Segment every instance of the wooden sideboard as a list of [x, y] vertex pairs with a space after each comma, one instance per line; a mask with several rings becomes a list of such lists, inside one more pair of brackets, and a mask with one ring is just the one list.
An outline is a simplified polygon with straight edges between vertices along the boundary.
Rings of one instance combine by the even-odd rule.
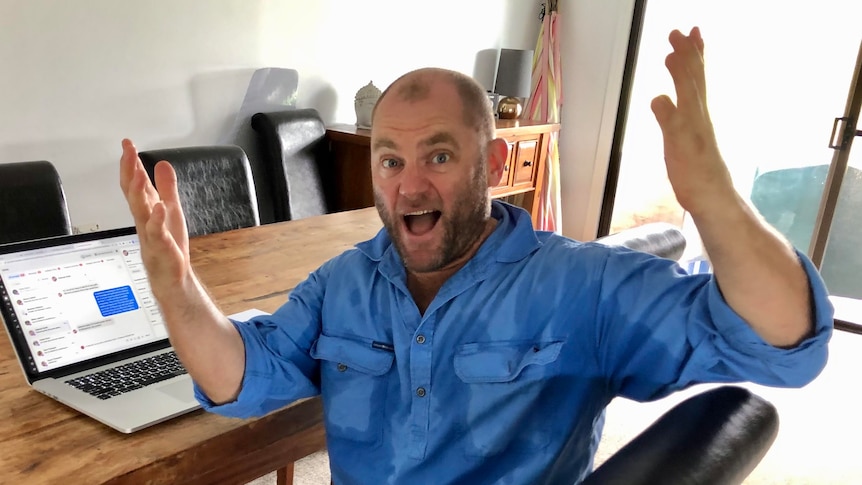
[[[559, 125], [523, 120], [496, 120], [496, 135], [506, 140], [509, 146], [509, 158], [500, 184], [490, 190], [492, 198], [501, 198], [524, 208], [532, 214], [533, 225], [537, 227], [539, 191], [535, 188], [543, 186], [550, 134], [559, 131]], [[370, 168], [370, 131], [351, 125], [331, 125], [326, 132], [330, 154], [328, 176], [329, 190], [333, 204], [332, 211], [342, 211], [374, 206]]]

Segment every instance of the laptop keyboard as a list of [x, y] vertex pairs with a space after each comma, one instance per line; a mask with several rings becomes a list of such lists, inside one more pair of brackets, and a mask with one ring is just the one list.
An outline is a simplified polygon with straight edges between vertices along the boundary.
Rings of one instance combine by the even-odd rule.
[[66, 381], [66, 383], [100, 399], [104, 400], [187, 373], [187, 372], [178, 359], [175, 352], [171, 351], [113, 368], [104, 370]]

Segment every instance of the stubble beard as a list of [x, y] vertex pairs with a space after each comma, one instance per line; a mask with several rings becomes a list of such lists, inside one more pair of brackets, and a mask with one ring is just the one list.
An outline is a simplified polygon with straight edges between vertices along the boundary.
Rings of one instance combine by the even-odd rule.
[[387, 209], [380, 194], [374, 190], [375, 206], [386, 229], [407, 270], [414, 273], [425, 273], [437, 271], [444, 268], [467, 253], [484, 232], [490, 212], [490, 205], [487, 187], [487, 175], [483, 164], [477, 164], [478, 168], [459, 191], [461, 195], [452, 203], [452, 209], [443, 214], [437, 224], [442, 224], [443, 235], [437, 254], [425, 264], [420, 264], [416, 261], [412, 261], [394, 219], [397, 215]]

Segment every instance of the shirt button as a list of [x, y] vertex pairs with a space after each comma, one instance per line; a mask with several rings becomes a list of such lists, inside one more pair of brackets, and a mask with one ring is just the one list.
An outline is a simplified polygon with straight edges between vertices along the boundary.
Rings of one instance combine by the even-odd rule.
[[423, 387], [419, 387], [416, 391], [417, 396], [419, 397], [423, 397], [426, 395], [426, 391]]
[[344, 364], [343, 363], [339, 363], [337, 366], [337, 370], [340, 372], [344, 372], [347, 370], [347, 366]]
[[416, 338], [416, 342], [419, 344], [424, 344], [426, 340], [427, 339], [423, 336], [425, 335], [418, 335]]

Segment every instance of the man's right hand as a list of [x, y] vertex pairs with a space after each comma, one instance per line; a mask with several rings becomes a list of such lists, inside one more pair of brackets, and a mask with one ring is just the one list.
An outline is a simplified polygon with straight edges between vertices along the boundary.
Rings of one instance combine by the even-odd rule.
[[160, 161], [155, 168], [156, 187], [151, 183], [133, 143], [128, 139], [123, 139], [122, 144], [123, 152], [120, 163], [120, 184], [134, 220], [141, 245], [142, 258], [156, 298], [166, 298], [173, 288], [187, 280], [190, 275], [189, 238], [177, 187], [176, 173], [167, 161]]
[[120, 184], [134, 219], [141, 246], [141, 255], [153, 292], [169, 330], [170, 339], [181, 361], [195, 381], [213, 402], [222, 403], [234, 400], [238, 395], [244, 373], [245, 353], [243, 342], [237, 330], [215, 305], [193, 273], [190, 261], [188, 233], [177, 187], [176, 173], [167, 161], [160, 161], [155, 168], [155, 180], [158, 192], [150, 181], [133, 143], [124, 138], [120, 172]]

